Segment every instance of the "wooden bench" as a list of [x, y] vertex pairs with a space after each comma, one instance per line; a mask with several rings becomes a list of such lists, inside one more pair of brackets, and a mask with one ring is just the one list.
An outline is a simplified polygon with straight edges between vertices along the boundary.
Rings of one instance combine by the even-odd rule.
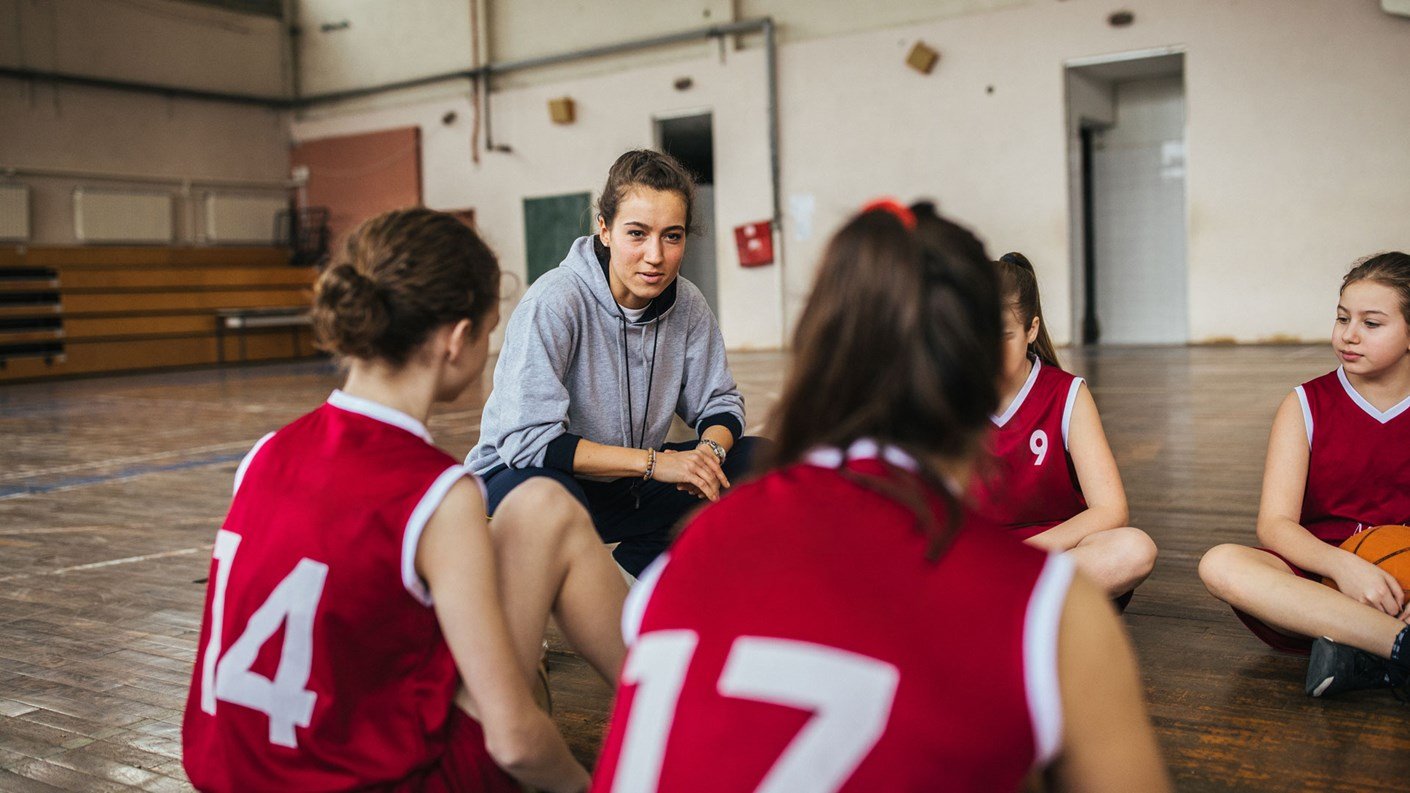
[[[218, 364], [236, 358], [251, 361], [299, 358], [316, 355], [306, 314], [317, 273], [313, 267], [291, 266], [287, 248], [215, 247], [0, 246], [0, 383], [65, 376]], [[222, 318], [218, 312], [237, 312]]]
[[216, 310], [216, 331], [218, 362], [225, 363], [225, 334], [233, 330], [237, 335], [240, 362], [246, 361], [246, 335], [250, 329], [290, 328], [292, 347], [297, 350], [299, 329], [311, 326], [311, 316], [306, 309], [294, 307], [275, 307], [271, 308], [229, 308]]

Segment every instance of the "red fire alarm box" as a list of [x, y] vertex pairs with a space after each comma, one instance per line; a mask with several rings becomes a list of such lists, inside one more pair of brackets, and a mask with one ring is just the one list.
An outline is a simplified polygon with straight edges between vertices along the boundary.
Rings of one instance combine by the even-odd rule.
[[772, 229], [771, 222], [766, 220], [735, 227], [735, 237], [741, 266], [748, 267], [767, 265], [773, 263]]

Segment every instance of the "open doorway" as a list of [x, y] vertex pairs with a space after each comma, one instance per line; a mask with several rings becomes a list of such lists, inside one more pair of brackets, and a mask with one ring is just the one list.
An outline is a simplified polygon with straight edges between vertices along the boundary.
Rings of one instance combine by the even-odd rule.
[[1183, 344], [1189, 340], [1186, 199], [1184, 55], [1180, 52], [1160, 51], [1069, 62], [1066, 71], [1072, 180], [1072, 247], [1075, 337], [1087, 344]]
[[691, 236], [680, 273], [700, 289], [712, 311], [719, 316], [716, 264], [716, 245], [714, 201], [714, 167], [712, 113], [703, 113], [656, 118], [657, 143], [660, 149], [676, 158], [698, 180], [693, 215], [699, 233]]

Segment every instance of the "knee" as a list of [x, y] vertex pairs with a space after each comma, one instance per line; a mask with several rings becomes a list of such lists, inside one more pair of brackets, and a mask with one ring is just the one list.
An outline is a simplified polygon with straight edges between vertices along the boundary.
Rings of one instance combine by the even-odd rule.
[[583, 505], [562, 484], [547, 477], [535, 477], [520, 484], [505, 496], [495, 513], [492, 525], [497, 533], [506, 534], [528, 533], [533, 536], [558, 542], [582, 532], [591, 532], [595, 538], [591, 516]]
[[1245, 549], [1240, 545], [1226, 543], [1211, 548], [1204, 554], [1199, 563], [1198, 570], [1200, 578], [1210, 593], [1221, 600], [1229, 600], [1235, 588], [1238, 577], [1235, 573]]
[[1128, 525], [1092, 536], [1093, 541], [1101, 543], [1101, 555], [1111, 560], [1110, 564], [1137, 582], [1145, 580], [1155, 568], [1155, 558], [1159, 552], [1151, 535]]
[[1120, 530], [1122, 534], [1121, 539], [1124, 555], [1132, 569], [1143, 577], [1148, 576], [1153, 570], [1158, 554], [1158, 548], [1154, 541], [1146, 532], [1134, 527], [1125, 527]]

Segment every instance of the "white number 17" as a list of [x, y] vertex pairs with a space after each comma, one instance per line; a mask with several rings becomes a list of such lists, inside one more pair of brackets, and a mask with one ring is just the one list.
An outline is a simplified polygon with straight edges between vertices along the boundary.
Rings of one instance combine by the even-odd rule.
[[[735, 640], [716, 686], [722, 696], [748, 699], [809, 711], [814, 714], [790, 742], [756, 789], [761, 793], [804, 790], [833, 791], [845, 783], [885, 731], [899, 679], [899, 671], [887, 662], [830, 647], [799, 641], [747, 636]], [[671, 724], [698, 637], [692, 630], [670, 630], [644, 634], [632, 650], [623, 673], [624, 684], [637, 684], [612, 793], [656, 790]]]

